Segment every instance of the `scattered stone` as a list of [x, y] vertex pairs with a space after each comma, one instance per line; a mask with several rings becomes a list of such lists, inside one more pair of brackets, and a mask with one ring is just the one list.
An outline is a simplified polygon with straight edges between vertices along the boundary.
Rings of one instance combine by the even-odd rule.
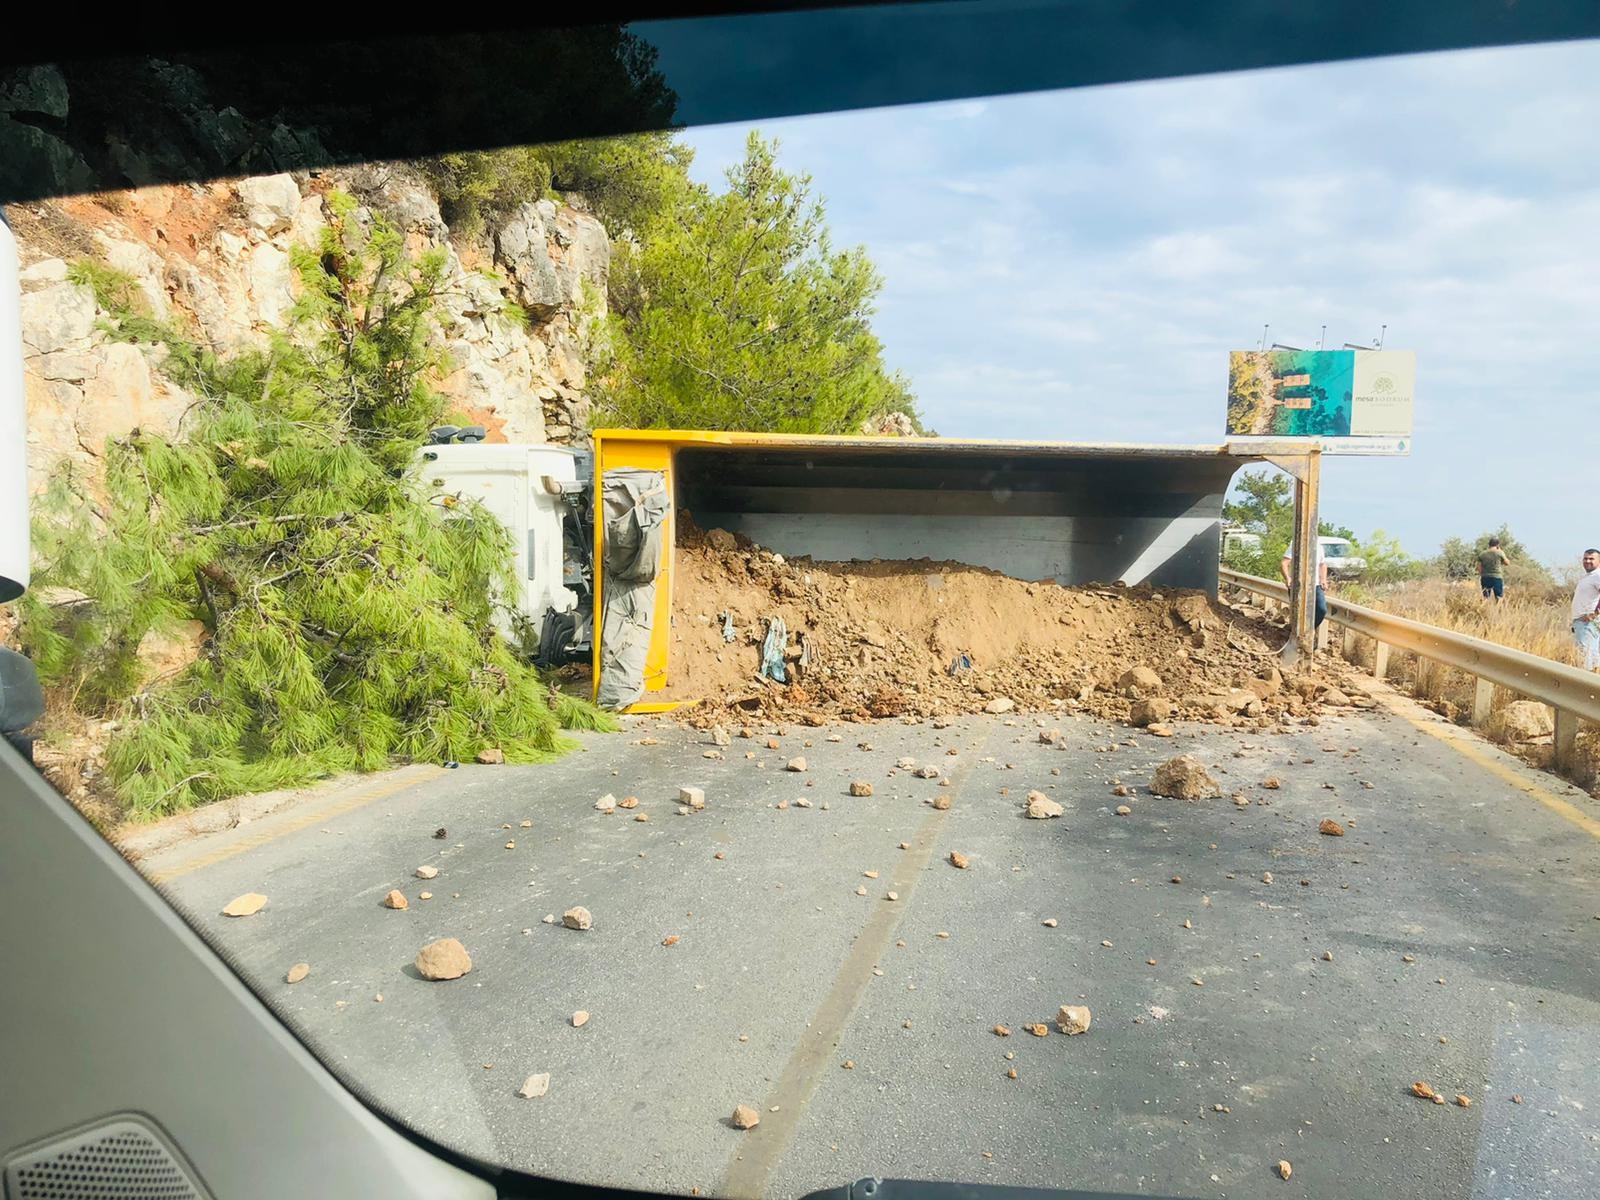
[[513, 840], [505, 843], [505, 849], [510, 850], [515, 849], [516, 845], [515, 841]]
[[484, 765], [499, 765], [505, 762], [504, 752], [499, 748], [489, 748], [478, 753], [476, 757], [477, 762]]
[[1275, 776], [1266, 778], [1261, 785], [1264, 789], [1273, 790], [1277, 790], [1281, 788], [1281, 781]]
[[1339, 689], [1330, 687], [1321, 693], [1320, 699], [1324, 703], [1331, 706], [1351, 706], [1351, 700], [1349, 696]]
[[1265, 884], [1270, 884], [1274, 882], [1272, 872], [1267, 871], [1262, 874], [1262, 882]]
[[1522, 1104], [1524, 1100], [1521, 1094], [1513, 1094], [1511, 1097], [1511, 1101], [1516, 1104]]
[[938, 931], [935, 935], [936, 938], [942, 940], [948, 940], [951, 936], [948, 931]]
[[616, 807], [627, 810], [631, 810], [637, 808], [639, 801], [637, 797], [629, 795], [616, 803]]
[[896, 760], [896, 768], [899, 770], [911, 771], [915, 769], [917, 765], [916, 760], [910, 757], [902, 757]]
[[857, 889], [855, 889], [855, 893], [859, 896], [866, 896], [868, 892], [864, 885], [858, 885]]
[[432, 835], [434, 839], [443, 840], [448, 837], [448, 833], [446, 827], [439, 827]]
[[1172, 701], [1163, 697], [1149, 697], [1134, 701], [1130, 709], [1130, 724], [1136, 727], [1145, 727], [1165, 721], [1172, 716], [1174, 709]]
[[1042, 1038], [1049, 1035], [1049, 1026], [1043, 1023], [1027, 1024], [1023, 1028], [1031, 1035]]
[[1027, 795], [1027, 817], [1034, 819], [1048, 819], [1062, 816], [1064, 812], [1063, 806], [1058, 802], [1051, 799], [1042, 792], [1030, 791]]
[[1187, 800], [1220, 797], [1223, 791], [1199, 761], [1190, 755], [1181, 755], [1162, 764], [1152, 778], [1150, 787], [1152, 792], [1158, 795]]
[[640, 812], [635, 815], [634, 820], [641, 823], [648, 822], [649, 818], [648, 813]]
[[731, 745], [731, 737], [728, 731], [724, 726], [718, 724], [713, 726], [711, 731], [713, 743], [717, 746], [722, 747], [726, 747]]
[[988, 702], [985, 706], [984, 711], [989, 714], [994, 715], [1004, 714], [1013, 710], [1015, 706], [1014, 701], [1007, 697], [999, 697]]
[[1410, 955], [1403, 955], [1401, 960], [1405, 963], [1410, 964], [1416, 961], [1414, 956]]
[[556, 923], [556, 916], [552, 913], [550, 914], [546, 914], [542, 919], [542, 923], [549, 925]]
[[409, 906], [406, 896], [395, 888], [387, 894], [382, 902], [385, 907], [396, 910], [406, 910]]
[[711, 760], [721, 760], [725, 757], [720, 750], [714, 749], [709, 749], [703, 752], [702, 757]]
[[1146, 732], [1153, 736], [1168, 738], [1175, 735], [1175, 731], [1168, 725], [1159, 723], [1155, 723], [1146, 727]]
[[576, 1010], [571, 1017], [571, 1023], [574, 1028], [579, 1028], [586, 1024], [590, 1018], [590, 1014], [585, 1010]]
[[940, 795], [932, 800], [932, 807], [938, 811], [946, 811], [950, 809], [952, 805], [951, 798], [947, 795]]
[[438, 876], [438, 869], [430, 865], [423, 865], [416, 868], [414, 873], [417, 878], [424, 879], [432, 879]]
[[885, 899], [892, 902], [898, 901], [899, 897], [897, 892], [893, 891], [888, 891], [886, 894]]
[[953, 850], [949, 852], [948, 859], [951, 865], [959, 869], [967, 869], [969, 866], [969, 860], [967, 856], [958, 851]]
[[1436, 1093], [1427, 1082], [1418, 1080], [1411, 1085], [1411, 1091], [1414, 1096], [1427, 1100], [1431, 1100], [1435, 1098]]
[[736, 1129], [748, 1130], [757, 1126], [760, 1121], [759, 1112], [753, 1106], [741, 1104], [735, 1107], [730, 1121]]
[[849, 786], [849, 795], [856, 797], [871, 797], [874, 793], [872, 783], [864, 780], [853, 780]]
[[1060, 729], [1050, 729], [1048, 730], [1041, 730], [1038, 736], [1038, 743], [1046, 745], [1051, 745], [1061, 740], [1062, 734]]
[[1551, 710], [1537, 701], [1521, 700], [1512, 702], [1492, 715], [1487, 727], [1488, 734], [1494, 739], [1512, 744], [1523, 743], [1554, 734], [1554, 725]]
[[1061, 1005], [1059, 1009], [1057, 1019], [1058, 1028], [1064, 1034], [1072, 1036], [1084, 1033], [1089, 1029], [1091, 1021], [1091, 1010], [1086, 1006]]
[[1334, 957], [1331, 951], [1325, 950], [1322, 955], [1322, 960], [1325, 961], [1330, 962], [1334, 961]]
[[1127, 805], [1120, 805], [1115, 810], [1115, 814], [1119, 816], [1131, 815], [1131, 807]]
[[256, 914], [267, 902], [267, 897], [263, 894], [251, 892], [241, 895], [228, 903], [221, 912], [228, 917], [243, 917]]
[[705, 799], [703, 789], [685, 786], [680, 788], [679, 793], [680, 803], [694, 810], [701, 810], [705, 808]]
[[849, 1070], [855, 1069], [855, 1063], [851, 1060], [846, 1059], [841, 1065], [842, 1069]]
[[804, 756], [798, 756], [789, 760], [786, 765], [786, 770], [793, 772], [803, 772], [807, 770], [807, 764]]
[[997, 1024], [993, 1026], [993, 1032], [996, 1036], [1005, 1037], [1009, 1037], [1011, 1033], [1010, 1028], [1002, 1024]]
[[793, 802], [796, 807], [803, 808], [808, 808], [812, 807], [812, 802], [802, 796]]
[[1014, 1068], [1008, 1068], [1006, 1075], [1008, 1079], [1015, 1080], [1018, 1078], [1018, 1071]]
[[1277, 1172], [1282, 1180], [1286, 1181], [1291, 1177], [1293, 1169], [1291, 1163], [1287, 1160], [1279, 1160], [1277, 1167]]
[[1162, 682], [1160, 676], [1149, 667], [1137, 666], [1126, 671], [1118, 678], [1117, 685], [1122, 694], [1132, 697], [1154, 696], [1162, 691]]
[[419, 893], [419, 900], [424, 901], [432, 899], [433, 894], [428, 891], [423, 891]]
[[879, 871], [875, 870], [865, 870], [863, 874], [865, 878], [876, 879], [879, 877]]
[[286, 974], [286, 984], [297, 984], [306, 978], [310, 972], [309, 964], [302, 962], [293, 965]]
[[1191, 919], [1186, 918], [1183, 924], [1183, 928], [1188, 929], [1192, 929], [1192, 923]]
[[1047, 928], [1057, 928], [1059, 923], [1057, 918], [1047, 918], [1042, 921], [1042, 925]]
[[661, 943], [663, 947], [672, 947], [679, 943], [680, 939], [680, 935], [672, 934], [664, 937]]
[[546, 1072], [528, 1076], [517, 1095], [525, 1099], [542, 1097], [547, 1094], [551, 1078], [550, 1073]]
[[1340, 823], [1332, 819], [1323, 819], [1319, 825], [1319, 833], [1326, 836], [1340, 837], [1345, 836], [1345, 829]]
[[592, 928], [592, 915], [585, 907], [576, 906], [564, 912], [562, 920], [564, 927], [575, 930], [588, 930]]
[[1220, 1113], [1231, 1113], [1231, 1107], [1219, 1103], [1214, 1103], [1212, 1107], [1212, 1111]]
[[1249, 806], [1251, 802], [1247, 796], [1241, 795], [1234, 795], [1233, 802], [1235, 806], [1240, 808]]
[[918, 768], [913, 773], [917, 778], [928, 779], [938, 778], [940, 774], [940, 769], [936, 766], [929, 764]]
[[899, 850], [907, 850], [911, 848], [911, 843], [902, 841], [904, 842], [899, 843]]
[[1104, 948], [1112, 948], [1113, 944], [1110, 940], [1106, 939], [1101, 941], [1101, 946]]
[[1472, 1103], [1471, 1098], [1463, 1094], [1457, 1094], [1455, 1097], [1455, 1102], [1459, 1107], [1466, 1108], [1470, 1108]]
[[456, 979], [471, 971], [472, 965], [470, 957], [461, 942], [454, 938], [443, 938], [424, 946], [417, 954], [414, 965], [423, 978], [432, 981], [442, 981]]

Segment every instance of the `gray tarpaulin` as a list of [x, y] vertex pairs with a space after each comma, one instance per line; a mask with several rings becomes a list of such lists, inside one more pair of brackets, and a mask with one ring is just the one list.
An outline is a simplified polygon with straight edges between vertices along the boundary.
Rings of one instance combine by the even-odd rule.
[[645, 663], [655, 606], [656, 582], [663, 551], [664, 522], [670, 505], [663, 472], [632, 468], [606, 470], [601, 483], [604, 518], [602, 567], [604, 604], [598, 701], [602, 708], [618, 709], [638, 701], [643, 696]]

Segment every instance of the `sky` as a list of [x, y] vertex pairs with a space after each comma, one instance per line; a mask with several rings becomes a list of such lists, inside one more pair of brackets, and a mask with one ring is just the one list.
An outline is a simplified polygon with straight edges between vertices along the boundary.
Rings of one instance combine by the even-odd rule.
[[[1365, 536], [1381, 528], [1417, 555], [1433, 554], [1445, 538], [1508, 526], [1542, 562], [1563, 566], [1600, 539], [1600, 153], [1600, 42], [1428, 55], [775, 120], [754, 127], [780, 140], [780, 164], [812, 176], [837, 244], [863, 244], [885, 277], [875, 322], [889, 365], [909, 375], [926, 423], [943, 435], [1188, 443], [1224, 440], [1228, 352], [1274, 341], [1304, 348], [1373, 342], [1417, 352], [1414, 452], [1408, 458], [1337, 458], [1324, 462], [1321, 516]], [[696, 179], [719, 183], [752, 125], [688, 129]]]

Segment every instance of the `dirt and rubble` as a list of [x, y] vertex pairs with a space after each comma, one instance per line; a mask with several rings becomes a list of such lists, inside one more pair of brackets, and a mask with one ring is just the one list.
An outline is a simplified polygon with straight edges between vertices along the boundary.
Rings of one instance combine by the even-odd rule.
[[[1198, 590], [1027, 582], [967, 564], [923, 560], [838, 563], [786, 558], [721, 529], [702, 531], [682, 518], [675, 562], [671, 687], [654, 699], [700, 701], [683, 715], [696, 725], [758, 713], [813, 723], [984, 712], [1068, 710], [1141, 725], [1170, 718], [1267, 727], [1317, 711], [1325, 695], [1339, 696], [1337, 675], [1309, 671], [1286, 680], [1278, 670], [1283, 630], [1258, 617], [1244, 616]], [[760, 674], [764, 642], [775, 617], [785, 624], [783, 684]]]

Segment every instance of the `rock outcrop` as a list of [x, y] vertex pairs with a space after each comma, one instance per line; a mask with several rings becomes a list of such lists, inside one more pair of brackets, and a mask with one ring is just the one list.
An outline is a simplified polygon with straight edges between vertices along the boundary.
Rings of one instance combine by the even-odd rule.
[[[490, 429], [490, 441], [575, 442], [586, 436], [590, 414], [584, 350], [591, 322], [603, 316], [611, 249], [604, 227], [575, 196], [569, 205], [545, 199], [519, 206], [481, 245], [454, 243], [432, 192], [405, 166], [374, 164], [346, 169], [249, 177], [228, 182], [165, 186], [11, 206], [7, 213], [18, 241], [22, 272], [22, 320], [31, 484], [37, 491], [62, 459], [77, 460], [95, 476], [106, 441], [138, 430], [165, 436], [179, 435], [196, 399], [162, 373], [163, 348], [115, 341], [90, 287], [73, 281], [73, 264], [91, 259], [131, 278], [137, 305], [224, 355], [263, 345], [287, 326], [299, 285], [292, 264], [296, 247], [315, 247], [326, 222], [325, 196], [333, 190], [348, 192], [367, 211], [380, 211], [400, 229], [413, 253], [443, 247], [446, 257], [446, 293], [435, 333], [453, 368], [438, 384], [461, 414]], [[49, 107], [52, 77], [46, 70], [15, 103]]]

